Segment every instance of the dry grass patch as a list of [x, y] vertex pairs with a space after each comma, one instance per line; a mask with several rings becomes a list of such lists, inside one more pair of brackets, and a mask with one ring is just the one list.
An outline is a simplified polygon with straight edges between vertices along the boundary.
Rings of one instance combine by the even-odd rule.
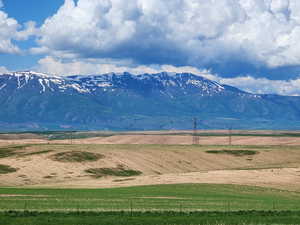
[[100, 159], [104, 158], [104, 155], [99, 154], [95, 153], [80, 151], [70, 151], [68, 152], [61, 152], [54, 155], [51, 158], [56, 161], [63, 162], [83, 162], [92, 161], [96, 161]]
[[4, 165], [0, 164], [0, 174], [4, 174], [13, 173], [17, 171], [17, 169], [9, 166], [8, 165]]

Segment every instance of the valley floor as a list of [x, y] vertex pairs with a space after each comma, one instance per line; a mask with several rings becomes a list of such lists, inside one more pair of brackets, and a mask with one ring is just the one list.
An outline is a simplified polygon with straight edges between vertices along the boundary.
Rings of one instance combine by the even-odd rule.
[[[44, 135], [24, 134], [20, 135], [16, 134], [14, 135], [10, 134], [8, 135], [0, 134], [0, 145], [17, 144], [140, 144], [151, 145], [155, 144], [162, 145], [191, 145], [193, 142], [193, 137], [191, 131], [185, 131], [153, 132], [149, 132], [144, 132], [104, 133], [94, 134], [93, 132], [89, 133], [84, 133], [85, 139], [79, 134], [76, 135], [81, 138], [77, 139], [75, 133], [73, 138], [71, 133], [62, 134], [56, 138], [48, 139]], [[231, 145], [282, 145], [286, 146], [295, 145], [300, 145], [300, 132], [286, 132], [286, 131], [274, 133], [273, 131], [253, 131], [249, 132], [245, 131], [235, 131], [231, 137]], [[199, 134], [199, 145], [229, 145], [229, 138], [228, 131], [224, 130], [215, 130], [213, 131], [202, 131]]]
[[[190, 145], [184, 144], [183, 139], [188, 143], [192, 137], [181, 135], [170, 135], [137, 134], [133, 135], [118, 135], [109, 137], [81, 139], [48, 141], [44, 139], [26, 139], [2, 140], [2, 145], [0, 149], [0, 165], [8, 166], [17, 170], [9, 173], [3, 173], [0, 177], [0, 186], [7, 186], [88, 188], [105, 187], [118, 187], [163, 184], [193, 183], [238, 184], [277, 188], [296, 191], [300, 191], [300, 145], [295, 145], [300, 141], [299, 137], [248, 137], [238, 136], [232, 137], [233, 145], [221, 145], [229, 137], [201, 137], [199, 145]], [[123, 170], [137, 171], [137, 174], [121, 175], [110, 173], [103, 174], [103, 170], [116, 170], [119, 174]], [[83, 155], [76, 156], [83, 153], [101, 155], [99, 159], [85, 159]], [[58, 160], [54, 158], [61, 154], [71, 158], [71, 160]], [[71, 157], [80, 157], [76, 162]], [[150, 140], [157, 144], [147, 144]], [[71, 155], [75, 151], [75, 156]], [[173, 146], [172, 142], [177, 143]]]
[[[220, 131], [215, 131], [213, 135], [208, 134], [200, 137], [200, 145], [191, 145], [192, 136], [186, 132], [178, 133], [173, 132], [165, 133], [152, 132], [142, 133], [105, 135], [101, 137], [73, 138], [68, 139], [60, 137], [50, 140], [40, 135], [30, 134], [0, 135], [0, 191], [0, 224], [42, 224], [74, 224], [74, 222], [83, 222], [91, 224], [163, 224], [167, 221], [172, 224], [182, 224], [187, 221], [192, 224], [300, 224], [300, 138], [297, 134], [267, 134], [259, 132], [249, 135], [242, 133], [231, 137], [231, 145], [227, 145], [230, 138]], [[94, 214], [94, 211], [103, 213]], [[63, 137], [69, 136], [62, 133]]]

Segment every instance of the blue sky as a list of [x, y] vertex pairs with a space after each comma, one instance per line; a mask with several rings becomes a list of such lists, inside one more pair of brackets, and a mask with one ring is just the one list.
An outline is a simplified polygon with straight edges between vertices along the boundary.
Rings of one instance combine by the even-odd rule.
[[192, 72], [227, 84], [236, 86], [251, 92], [266, 93], [275, 93], [289, 95], [300, 95], [300, 0], [127, 0], [28, 0], [24, 1], [16, 0], [0, 0], [0, 68], [0, 72], [20, 70], [35, 70], [47, 73], [64, 75], [75, 74], [99, 74], [109, 72], [155, 73], [160, 71], [181, 72]]
[[28, 0], [24, 1], [16, 0], [3, 0], [4, 7], [3, 8], [4, 10], [9, 16], [14, 18], [21, 24], [31, 20], [37, 22], [38, 25], [42, 25], [44, 22], [44, 20], [54, 14], [64, 2], [63, 0]]

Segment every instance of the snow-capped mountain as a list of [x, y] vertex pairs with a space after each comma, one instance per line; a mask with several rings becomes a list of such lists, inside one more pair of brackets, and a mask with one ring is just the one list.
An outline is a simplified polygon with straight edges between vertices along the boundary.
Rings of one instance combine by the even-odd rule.
[[150, 74], [134, 75], [127, 73], [113, 73], [100, 75], [86, 76], [68, 76], [64, 77], [44, 74], [31, 71], [26, 71], [24, 72], [16, 72], [0, 75], [0, 90], [7, 88], [10, 86], [14, 89], [20, 90], [23, 89], [33, 88], [41, 94], [47, 92], [70, 92], [87, 93], [92, 94], [101, 91], [113, 92], [117, 89], [127, 89], [146, 92], [158, 91], [162, 94], [170, 95], [171, 93], [176, 94], [183, 94], [185, 95], [193, 93], [203, 96], [212, 96], [216, 94], [228, 94], [232, 92], [238, 93], [240, 95], [251, 97], [259, 97], [258, 95], [254, 95], [244, 92], [232, 87], [220, 84], [202, 77], [187, 73], [166, 73]]
[[29, 71], [8, 73], [0, 75], [0, 124], [7, 129], [28, 128], [35, 128], [58, 129], [63, 127], [81, 129], [186, 129], [191, 128], [190, 122], [193, 117], [197, 117], [202, 120], [203, 128], [223, 128], [227, 126], [266, 128], [283, 124], [287, 126], [298, 126], [296, 121], [300, 120], [300, 98], [271, 95], [258, 95], [245, 92], [236, 88], [218, 83], [190, 73], [166, 73], [133, 75], [129, 73], [95, 75], [85, 76], [57, 76]]
[[58, 76], [53, 76], [41, 73], [30, 71], [23, 72], [16, 72], [4, 74], [0, 76], [0, 83], [4, 83], [0, 86], [0, 90], [11, 87], [13, 89], [19, 90], [23, 89], [27, 89], [31, 88], [40, 93], [51, 92], [65, 92], [66, 90], [70, 90], [74, 89], [76, 91], [84, 93], [89, 91], [83, 89], [76, 83], [71, 80]]

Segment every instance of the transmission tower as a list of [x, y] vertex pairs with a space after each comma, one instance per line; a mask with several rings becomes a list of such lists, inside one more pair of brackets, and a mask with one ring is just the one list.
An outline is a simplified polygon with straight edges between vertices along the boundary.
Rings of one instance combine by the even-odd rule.
[[194, 118], [193, 123], [193, 145], [199, 145], [199, 141], [200, 139], [198, 135], [198, 123], [197, 118]]
[[70, 143], [72, 146], [73, 142], [73, 133], [72, 132], [74, 131], [70, 131]]
[[232, 143], [232, 127], [230, 126], [228, 130], [228, 136], [229, 140], [228, 138], [229, 143], [228, 143], [231, 147]]

